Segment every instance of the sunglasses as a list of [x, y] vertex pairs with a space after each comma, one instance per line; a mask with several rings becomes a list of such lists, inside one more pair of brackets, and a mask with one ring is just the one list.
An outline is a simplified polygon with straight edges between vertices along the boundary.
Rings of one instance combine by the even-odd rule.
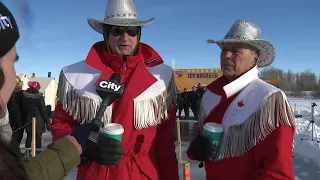
[[135, 26], [130, 26], [126, 27], [120, 26], [112, 26], [110, 32], [112, 35], [116, 37], [121, 35], [125, 33], [126, 32], [129, 36], [133, 37], [138, 35], [139, 31], [139, 27]]

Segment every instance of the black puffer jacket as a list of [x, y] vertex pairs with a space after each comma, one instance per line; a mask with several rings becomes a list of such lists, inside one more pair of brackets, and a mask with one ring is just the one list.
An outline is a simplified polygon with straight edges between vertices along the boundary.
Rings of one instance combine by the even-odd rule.
[[15, 130], [24, 124], [22, 117], [21, 108], [21, 100], [22, 92], [24, 91], [20, 91], [16, 92], [13, 92], [13, 93], [7, 104], [9, 115], [10, 124], [12, 129]]
[[199, 105], [200, 99], [200, 95], [197, 91], [193, 91], [192, 92], [191, 91], [189, 96], [190, 104], [192, 107], [197, 107]]
[[182, 103], [184, 106], [188, 105], [189, 107], [190, 103], [189, 96], [189, 92], [182, 92], [181, 96], [182, 98]]
[[177, 94], [177, 106], [180, 108], [184, 107], [183, 106], [183, 104], [182, 93], [178, 93], [180, 94]]
[[[44, 100], [44, 99], [41, 93], [35, 89], [34, 88], [30, 88], [23, 92], [22, 103], [22, 113], [25, 118], [26, 118], [26, 123], [28, 123], [32, 121], [32, 117], [34, 116], [36, 117], [37, 125], [37, 132], [43, 133], [47, 130], [46, 129], [50, 123]], [[30, 123], [26, 128], [26, 133], [32, 133], [32, 124]]]

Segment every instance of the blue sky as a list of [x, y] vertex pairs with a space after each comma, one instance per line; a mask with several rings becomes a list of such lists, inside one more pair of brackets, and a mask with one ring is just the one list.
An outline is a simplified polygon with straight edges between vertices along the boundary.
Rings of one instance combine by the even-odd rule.
[[[189, 0], [134, 0], [141, 20], [155, 17], [155, 21], [143, 28], [142, 41], [150, 45], [159, 52], [166, 64], [171, 65], [174, 58], [176, 68], [219, 68], [219, 59], [220, 49], [214, 44], [206, 44], [205, 42], [208, 38], [215, 39], [222, 39], [236, 19], [244, 19], [252, 21], [260, 26], [262, 30], [261, 38], [271, 41], [275, 46], [277, 53], [276, 59], [273, 66], [286, 70], [291, 69], [296, 72], [308, 69], [320, 75], [319, 51], [320, 33], [320, 1], [314, 0], [295, 1], [281, 0], [258, 1], [254, 0], [233, 0], [223, 1], [203, 0], [199, 1]], [[90, 47], [96, 42], [102, 40], [102, 35], [95, 32], [87, 23], [87, 18], [103, 19], [107, 0], [56, 0], [52, 1], [34, 0], [4, 0], [4, 2], [13, 12], [20, 26], [21, 38], [18, 43], [18, 51], [20, 59], [16, 66], [17, 72], [28, 74], [35, 72], [37, 76], [46, 76], [48, 71], [51, 71], [53, 76], [58, 77], [59, 72], [62, 67], [85, 59]], [[21, 5], [22, 1], [28, 1], [32, 15], [31, 18], [26, 18], [30, 26], [26, 26], [21, 11]]]

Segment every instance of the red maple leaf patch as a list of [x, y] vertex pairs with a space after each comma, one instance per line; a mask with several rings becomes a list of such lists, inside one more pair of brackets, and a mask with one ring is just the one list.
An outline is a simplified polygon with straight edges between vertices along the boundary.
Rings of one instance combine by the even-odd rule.
[[236, 104], [240, 107], [244, 106], [244, 105], [243, 101], [240, 101]]

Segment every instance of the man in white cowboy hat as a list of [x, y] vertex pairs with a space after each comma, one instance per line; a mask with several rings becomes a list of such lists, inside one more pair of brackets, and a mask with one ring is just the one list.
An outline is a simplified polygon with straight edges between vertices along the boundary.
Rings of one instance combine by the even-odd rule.
[[[261, 31], [259, 27], [250, 21], [238, 20], [233, 25], [223, 40], [219, 41], [208, 40], [207, 43], [216, 43], [221, 49], [220, 60], [223, 76], [207, 86], [207, 90], [203, 96], [200, 109], [199, 122], [199, 132], [197, 137], [191, 142], [187, 153], [189, 158], [200, 161], [204, 161], [207, 180], [224, 179], [228, 180], [235, 179], [239, 180], [294, 179], [292, 164], [292, 158], [293, 140], [295, 129], [294, 117], [292, 111], [285, 94], [279, 89], [265, 82], [258, 77], [258, 67], [264, 67], [269, 65], [275, 60], [275, 50], [272, 44], [265, 40], [259, 38]], [[224, 130], [219, 141], [219, 136], [212, 137], [218, 142], [218, 145], [208, 138], [208, 132], [210, 128], [218, 130]], [[203, 162], [201, 162], [199, 167], [203, 166]]]
[[122, 124], [124, 131], [121, 142], [110, 138], [103, 142], [98, 142], [97, 150], [84, 152], [86, 159], [78, 168], [78, 180], [96, 179], [113, 180], [178, 180], [178, 169], [174, 143], [176, 139], [174, 131], [176, 115], [176, 90], [172, 68], [164, 64], [159, 54], [152, 48], [146, 44], [140, 42], [142, 26], [152, 22], [154, 18], [145, 21], [139, 20], [134, 4], [132, 0], [108, 0], [104, 21], [89, 19], [88, 23], [92, 28], [103, 35], [104, 41], [95, 43], [90, 50], [85, 60], [65, 67], [61, 71], [59, 82], [58, 95], [59, 100], [53, 114], [51, 130], [54, 140], [72, 132], [74, 128], [83, 123], [90, 122], [95, 116], [101, 102], [101, 99], [94, 89], [98, 80], [109, 80], [111, 75], [115, 72], [121, 74], [121, 81], [124, 85], [124, 91], [121, 97], [108, 106], [102, 119], [104, 124], [113, 123]]

